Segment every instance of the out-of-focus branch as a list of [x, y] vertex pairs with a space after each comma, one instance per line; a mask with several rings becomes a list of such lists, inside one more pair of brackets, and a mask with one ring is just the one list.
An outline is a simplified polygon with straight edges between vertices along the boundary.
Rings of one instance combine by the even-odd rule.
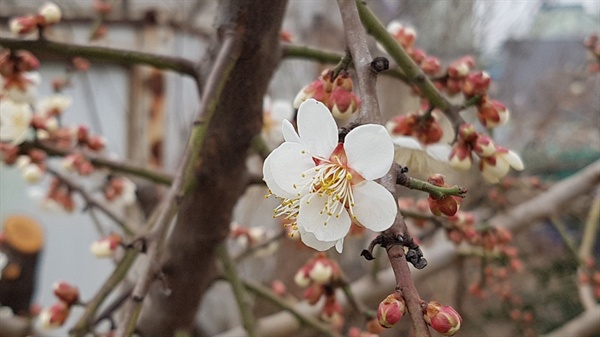
[[[145, 179], [152, 182], [164, 185], [170, 185], [173, 179], [170, 175], [143, 167], [138, 166], [119, 160], [114, 160], [102, 157], [97, 155], [86, 153], [82, 154], [85, 158], [85, 159], [90, 161], [94, 166], [107, 168], [115, 172], [123, 173]], [[26, 142], [21, 145], [21, 149], [36, 148], [42, 150], [50, 156], [59, 156], [63, 157], [71, 154], [71, 152], [54, 147], [43, 142]]]
[[585, 311], [581, 314], [557, 329], [542, 337], [559, 337], [570, 336], [587, 337], [597, 335], [600, 331], [600, 306], [597, 305], [593, 308]]
[[132, 229], [133, 227], [129, 225], [122, 219], [116, 214], [93, 196], [91, 195], [80, 186], [70, 179], [55, 170], [47, 168], [47, 170], [64, 184], [71, 190], [76, 192], [83, 198], [86, 203], [86, 206], [95, 208], [101, 211], [112, 220], [128, 235], [132, 235], [133, 233]]
[[[582, 237], [582, 241], [579, 248], [578, 255], [581, 262], [578, 272], [581, 273], [589, 273], [591, 272], [585, 264], [588, 259], [593, 258], [593, 248], [598, 235], [598, 228], [600, 225], [600, 188], [597, 188], [592, 203], [592, 207], [589, 211]], [[596, 302], [592, 286], [588, 283], [578, 282], [578, 290], [580, 301], [586, 310], [590, 310], [596, 307]]]
[[[557, 183], [541, 194], [509, 210], [490, 219], [489, 224], [496, 226], [504, 226], [509, 229], [515, 231], [523, 230], [554, 213], [558, 209], [572, 201], [578, 196], [588, 193], [600, 183], [600, 161], [596, 161], [576, 174]], [[449, 241], [445, 240], [436, 243], [433, 248], [421, 247], [429, 262], [426, 268], [418, 270], [413, 270], [413, 280], [419, 281], [451, 265], [459, 257], [455, 245]], [[391, 268], [378, 272], [376, 279], [369, 274], [352, 283], [351, 288], [356, 297], [364, 301], [383, 298], [389, 293], [389, 289], [397, 283]], [[283, 311], [260, 319], [258, 334], [271, 337], [292, 335], [299, 329], [299, 325], [291, 314]], [[293, 306], [296, 310], [306, 315], [317, 315], [319, 309], [303, 301]], [[217, 336], [244, 336], [244, 329], [236, 328], [223, 333]], [[340, 296], [340, 304], [345, 308], [348, 304], [344, 297]], [[598, 311], [594, 311], [595, 317], [598, 317]], [[562, 334], [561, 336], [571, 335], [575, 336], [576, 334]]]
[[255, 319], [252, 311], [252, 307], [245, 288], [236, 269], [236, 266], [227, 249], [227, 242], [222, 242], [217, 249], [217, 253], [223, 269], [223, 273], [225, 277], [229, 282], [233, 293], [236, 300], [244, 328], [248, 336], [251, 337], [257, 336], [255, 330]]
[[0, 46], [10, 49], [19, 49], [28, 50], [32, 52], [43, 52], [66, 57], [84, 57], [93, 61], [96, 60], [123, 65], [146, 65], [161, 69], [173, 71], [191, 76], [196, 82], [199, 88], [201, 87], [199, 68], [197, 64], [188, 60], [178, 57], [174, 57], [121, 49], [93, 46], [80, 45], [69, 43], [55, 42], [47, 40], [28, 40], [0, 37]]

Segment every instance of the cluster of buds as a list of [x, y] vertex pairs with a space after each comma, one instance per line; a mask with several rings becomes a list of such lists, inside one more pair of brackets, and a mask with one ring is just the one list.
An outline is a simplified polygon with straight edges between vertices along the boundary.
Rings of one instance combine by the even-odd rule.
[[[0, 88], [0, 95], [5, 106], [2, 110], [8, 110], [7, 104], [12, 104], [17, 105], [10, 110], [17, 109], [26, 109], [20, 105], [27, 105], [30, 111], [31, 109], [27, 104], [33, 103], [37, 86], [41, 80], [39, 73], [36, 71], [40, 66], [40, 62], [34, 55], [27, 51], [21, 50], [15, 51], [7, 50], [0, 53], [0, 75], [2, 78], [2, 85]], [[21, 117], [21, 124], [28, 124], [25, 118]], [[3, 135], [2, 140], [7, 137]], [[31, 115], [31, 110], [28, 114]]]
[[90, 251], [91, 251], [93, 255], [99, 258], [103, 258], [112, 257], [117, 249], [122, 243], [122, 237], [114, 233], [98, 240], [94, 241], [90, 247]]
[[68, 212], [72, 212], [75, 208], [75, 202], [73, 198], [73, 194], [71, 189], [58, 178], [54, 178], [51, 183], [49, 188], [44, 202], [47, 207], [56, 209], [60, 209], [64, 210]]
[[331, 328], [335, 331], [340, 332], [344, 325], [344, 320], [343, 309], [340, 303], [338, 302], [334, 293], [328, 293], [325, 297], [325, 301], [321, 310], [319, 316], [321, 320], [330, 324]]
[[469, 212], [458, 211], [455, 215], [448, 217], [448, 226], [446, 230], [447, 237], [456, 244], [459, 244], [464, 241], [472, 245], [477, 245], [481, 242], [481, 238], [479, 233], [474, 226], [475, 218], [473, 214]]
[[61, 164], [64, 169], [70, 172], [75, 172], [80, 175], [85, 176], [89, 175], [94, 172], [94, 167], [83, 155], [79, 154], [70, 154], [63, 158]]
[[423, 228], [427, 222], [427, 217], [431, 215], [431, 213], [428, 200], [425, 198], [414, 200], [416, 199], [410, 198], [399, 198], [398, 201], [399, 208], [402, 213], [406, 213], [403, 211], [408, 211], [414, 213], [418, 215], [417, 217], [413, 217], [407, 218], [407, 222], [409, 219], [416, 227]]
[[[417, 65], [420, 66], [424, 73], [428, 75], [435, 75], [440, 71], [441, 67], [439, 59], [433, 56], [429, 56], [421, 49], [415, 48], [416, 32], [413, 28], [408, 27], [397, 21], [391, 21], [386, 28], [389, 34], [395, 39], [397, 43], [405, 49], [408, 54]], [[379, 49], [385, 52], [384, 48], [380, 45], [378, 45]]]
[[59, 301], [47, 308], [43, 309], [39, 317], [41, 324], [44, 329], [54, 329], [63, 325], [68, 317], [71, 307], [80, 303], [78, 288], [64, 281], [58, 281], [53, 284], [53, 292]]
[[447, 68], [445, 76], [435, 81], [436, 86], [447, 94], [453, 96], [461, 92], [469, 73], [475, 65], [474, 57], [468, 55], [460, 58], [452, 62]]
[[584, 41], [584, 47], [588, 50], [587, 54], [588, 62], [588, 71], [591, 73], [600, 73], [600, 43], [599, 39], [598, 34], [593, 33], [588, 36]]
[[301, 103], [311, 98], [321, 102], [327, 106], [332, 113], [334, 117], [343, 120], [348, 120], [353, 114], [359, 110], [360, 106], [360, 99], [353, 92], [353, 83], [351, 78], [347, 71], [343, 70], [334, 78], [334, 70], [325, 70], [317, 80], [306, 86], [298, 93], [294, 99], [293, 104], [294, 108], [298, 109]]
[[421, 143], [426, 145], [439, 142], [443, 135], [443, 131], [436, 112], [436, 111], [423, 106], [418, 111], [406, 114], [398, 115], [389, 121], [386, 126], [392, 136], [410, 136], [416, 138]]
[[[437, 216], [443, 215], [448, 216], [454, 216], [459, 209], [462, 199], [461, 197], [452, 195], [444, 195], [440, 197], [433, 194], [429, 194], [428, 201], [430, 209], [433, 214]], [[444, 176], [440, 174], [434, 174], [428, 178], [428, 182], [433, 185], [441, 187], [451, 187], [444, 182]]]
[[444, 336], [452, 336], [456, 334], [460, 328], [462, 323], [462, 318], [456, 310], [450, 306], [446, 306], [436, 301], [431, 301], [423, 306], [424, 320], [437, 332]]
[[479, 168], [484, 178], [492, 183], [496, 183], [508, 173], [511, 167], [516, 170], [523, 170], [524, 166], [519, 156], [514, 152], [500, 146], [496, 145], [490, 137], [477, 133], [472, 124], [467, 123], [460, 126], [459, 130], [458, 141], [454, 144], [450, 154], [449, 163], [453, 168], [467, 170], [471, 168], [473, 161], [472, 151], [479, 157]]
[[27, 182], [32, 184], [37, 183], [41, 180], [44, 175], [46, 171], [46, 163], [45, 165], [46, 156], [45, 152], [36, 149], [32, 149], [27, 152], [27, 154], [19, 155], [14, 163], [15, 167], [17, 167], [21, 172], [23, 179]]
[[113, 204], [121, 206], [129, 206], [135, 203], [136, 199], [136, 186], [134, 182], [129, 179], [122, 177], [109, 176], [107, 179], [103, 189], [103, 193], [106, 200]]
[[507, 123], [510, 117], [509, 111], [504, 104], [499, 101], [490, 99], [488, 95], [484, 95], [478, 100], [476, 105], [477, 111], [477, 116], [480, 123], [487, 128], [494, 128], [503, 125]]
[[9, 28], [13, 34], [24, 35], [60, 22], [62, 14], [61, 10], [55, 3], [47, 2], [38, 9], [38, 13], [34, 15], [20, 16], [13, 18], [9, 21]]
[[379, 303], [377, 313], [377, 318], [380, 326], [386, 328], [391, 328], [398, 323], [403, 316], [406, 312], [406, 306], [405, 302], [403, 298], [398, 292], [394, 292], [386, 297], [384, 300]]

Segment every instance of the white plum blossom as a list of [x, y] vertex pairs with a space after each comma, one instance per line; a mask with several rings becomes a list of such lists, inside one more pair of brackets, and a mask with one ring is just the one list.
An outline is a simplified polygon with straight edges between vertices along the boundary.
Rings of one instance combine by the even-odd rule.
[[44, 24], [54, 24], [60, 22], [62, 16], [62, 12], [59, 6], [52, 2], [48, 2], [41, 6], [38, 12], [40, 16], [44, 19]]
[[263, 125], [261, 133], [263, 140], [269, 149], [272, 150], [284, 141], [281, 130], [282, 120], [289, 120], [293, 117], [294, 110], [290, 102], [285, 100], [276, 99], [272, 101], [269, 97], [265, 97], [263, 101]]
[[0, 96], [2, 96], [3, 105], [5, 99], [11, 100], [15, 103], [27, 103], [31, 104], [35, 102], [37, 93], [37, 87], [41, 82], [41, 75], [35, 71], [23, 72], [11, 79], [6, 79], [0, 76]]
[[33, 115], [31, 107], [25, 103], [17, 103], [4, 97], [0, 97], [0, 141], [6, 142], [10, 142], [15, 145], [22, 143], [27, 137], [29, 132], [29, 128]]
[[401, 165], [409, 168], [412, 173], [417, 172], [422, 174], [429, 173], [433, 171], [441, 171], [445, 169], [448, 164], [448, 158], [452, 149], [450, 145], [443, 143], [437, 143], [426, 145], [421, 144], [415, 137], [409, 136], [392, 136], [393, 141], [396, 146], [395, 157], [395, 161]]
[[297, 118], [298, 126], [297, 134], [290, 122], [284, 120], [282, 127], [285, 142], [277, 148], [266, 158], [263, 168], [264, 179], [271, 192], [282, 199], [282, 203], [275, 211], [276, 215], [284, 215], [289, 219], [295, 220], [294, 226], [300, 233], [302, 241], [308, 246], [321, 251], [327, 250], [335, 245], [338, 252], [342, 251], [343, 240], [353, 222], [373, 231], [379, 232], [387, 229], [392, 225], [397, 212], [396, 201], [389, 191], [374, 181], [387, 173], [392, 165], [394, 153], [394, 145], [386, 129], [380, 125], [369, 124], [356, 127], [347, 134], [343, 143], [338, 143], [338, 129], [331, 113], [323, 103], [310, 99], [300, 105]]
[[42, 117], [46, 117], [60, 115], [70, 106], [72, 102], [71, 98], [62, 94], [54, 94], [52, 95], [41, 99], [38, 105], [38, 110]]
[[489, 157], [480, 158], [479, 164], [482, 175], [485, 179], [491, 183], [498, 183], [500, 179], [507, 175], [511, 167], [517, 171], [521, 171], [524, 169], [524, 165], [519, 155], [511, 150], [506, 149], [499, 146], [495, 154]]

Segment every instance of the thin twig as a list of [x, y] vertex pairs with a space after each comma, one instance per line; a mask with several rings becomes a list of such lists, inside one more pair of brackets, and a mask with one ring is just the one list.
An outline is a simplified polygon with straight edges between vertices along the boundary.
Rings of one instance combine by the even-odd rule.
[[87, 207], [92, 207], [97, 209], [101, 211], [117, 224], [127, 235], [132, 235], [133, 231], [129, 228], [133, 228], [122, 219], [95, 197], [91, 195], [80, 186], [70, 179], [53, 169], [47, 167], [47, 171], [58, 179], [71, 190], [76, 192], [83, 198], [86, 203]]
[[244, 286], [241, 281], [237, 272], [235, 264], [233, 260], [230, 256], [226, 246], [228, 242], [224, 241], [217, 247], [217, 254], [222, 265], [225, 278], [229, 281], [238, 306], [243, 325], [246, 331], [248, 337], [252, 337], [256, 336], [255, 325], [255, 319], [251, 309], [251, 304], [249, 301], [248, 295]]

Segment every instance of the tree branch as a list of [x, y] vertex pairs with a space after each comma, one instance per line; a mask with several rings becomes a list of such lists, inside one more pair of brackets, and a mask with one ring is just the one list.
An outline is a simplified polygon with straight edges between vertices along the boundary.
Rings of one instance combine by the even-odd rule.
[[21, 49], [33, 52], [42, 52], [65, 57], [84, 57], [94, 61], [94, 60], [129, 66], [132, 65], [146, 65], [161, 69], [173, 71], [191, 76], [196, 82], [199, 88], [201, 88], [200, 75], [198, 65], [188, 60], [178, 57], [173, 57], [121, 49], [110, 48], [49, 41], [50, 40], [26, 40], [0, 37], [0, 46], [10, 49]]

